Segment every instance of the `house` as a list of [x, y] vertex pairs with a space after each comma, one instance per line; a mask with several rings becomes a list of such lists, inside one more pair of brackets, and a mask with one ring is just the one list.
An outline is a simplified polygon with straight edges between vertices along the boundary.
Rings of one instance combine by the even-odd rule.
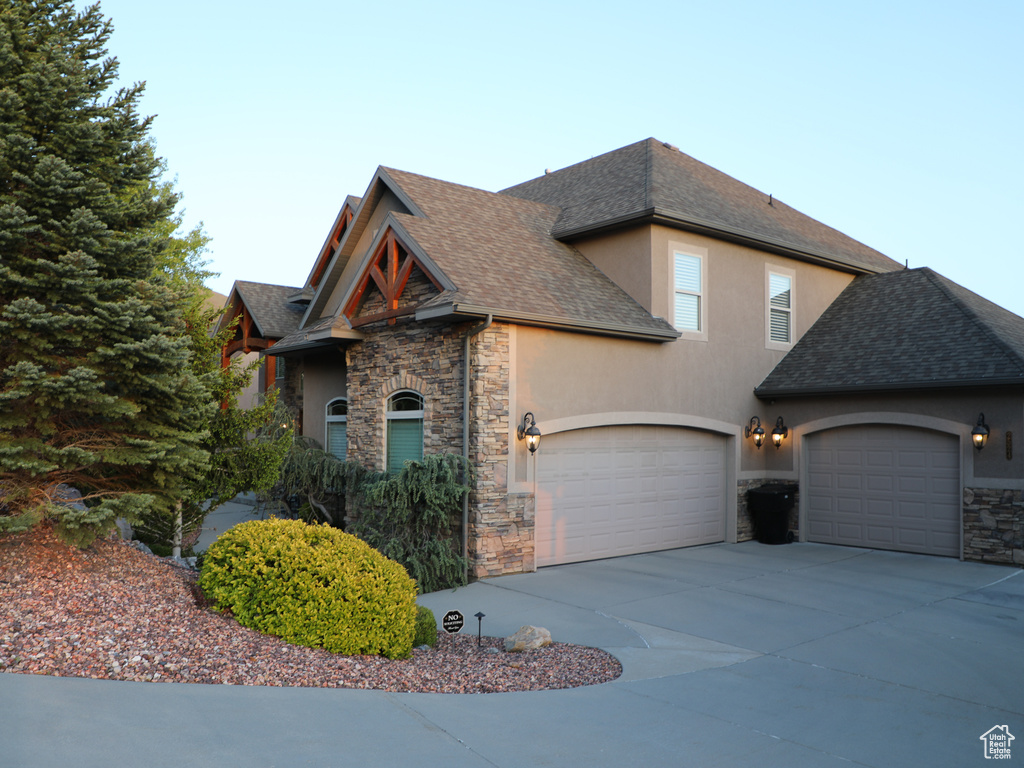
[[[284, 398], [302, 414], [302, 431], [335, 453], [373, 468], [394, 470], [427, 452], [465, 452], [477, 473], [464, 515], [464, 546], [476, 578], [526, 571], [546, 565], [752, 537], [747, 490], [769, 483], [786, 483], [798, 497], [790, 525], [799, 539], [1024, 564], [1024, 456], [1011, 437], [1024, 429], [1024, 321], [927, 269], [911, 269], [657, 140], [648, 139], [494, 193], [381, 166], [360, 198], [346, 198], [302, 289], [279, 297], [299, 323], [262, 352], [285, 363]], [[531, 453], [522, 435], [535, 428], [541, 433], [539, 449]], [[754, 444], [769, 431], [778, 433], [779, 446]], [[977, 451], [971, 433], [985, 430], [987, 445]]]
[[[218, 331], [237, 320], [232, 337], [222, 349], [222, 366], [226, 367], [231, 359], [238, 358], [245, 366], [260, 358], [260, 354], [297, 329], [303, 313], [304, 305], [300, 288], [235, 280], [230, 294], [222, 303], [224, 310], [218, 322]], [[252, 379], [249, 385], [239, 396], [239, 405], [245, 409], [260, 403], [267, 389], [284, 383], [285, 367], [276, 357], [268, 356]]]

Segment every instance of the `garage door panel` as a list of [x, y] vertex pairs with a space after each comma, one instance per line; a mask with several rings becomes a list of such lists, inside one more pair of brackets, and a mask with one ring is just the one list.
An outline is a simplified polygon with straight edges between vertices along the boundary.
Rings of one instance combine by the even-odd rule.
[[812, 435], [808, 437], [807, 526], [809, 540], [815, 541], [956, 556], [960, 547], [959, 472], [959, 444], [957, 438], [932, 431], [903, 427], [867, 425], [842, 428]]
[[862, 500], [860, 506], [863, 511], [864, 516], [868, 518], [884, 518], [888, 520], [893, 520], [896, 516], [895, 505], [891, 499], [869, 499]]
[[545, 436], [542, 451], [537, 457], [537, 493], [536, 536], [537, 565], [543, 565], [723, 541], [725, 530], [725, 439], [693, 430], [652, 426], [617, 426], [574, 431]]
[[882, 527], [869, 525], [862, 528], [865, 532], [865, 538], [869, 546], [876, 548], [893, 549], [896, 542], [896, 534], [892, 527]]
[[894, 456], [893, 451], [889, 450], [880, 451], [878, 450], [869, 450], [865, 451], [864, 458], [860, 465], [870, 468], [882, 468], [886, 469], [892, 466], [894, 462]]
[[861, 452], [848, 450], [837, 450], [835, 457], [835, 466], [842, 468], [858, 468], [862, 467], [865, 460], [864, 456]]
[[842, 491], [850, 491], [859, 492], [862, 488], [864, 480], [864, 476], [857, 474], [850, 474], [846, 472], [841, 472], [834, 475], [834, 484], [836, 488]]

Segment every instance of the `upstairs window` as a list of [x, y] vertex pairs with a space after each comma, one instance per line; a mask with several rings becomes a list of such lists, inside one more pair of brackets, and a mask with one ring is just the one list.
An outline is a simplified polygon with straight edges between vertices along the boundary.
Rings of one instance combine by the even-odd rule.
[[767, 340], [769, 344], [788, 345], [793, 342], [793, 276], [771, 271], [768, 274], [767, 295]]
[[701, 257], [675, 251], [674, 258], [674, 325], [677, 330], [698, 332], [702, 332], [703, 274], [703, 261]]
[[347, 400], [343, 398], [337, 398], [328, 403], [326, 413], [326, 451], [341, 460], [346, 460], [347, 450]]
[[386, 444], [386, 459], [387, 471], [392, 474], [400, 472], [406, 461], [423, 459], [423, 434], [424, 400], [419, 393], [409, 390], [404, 390], [395, 393], [388, 398], [386, 416], [387, 425]]

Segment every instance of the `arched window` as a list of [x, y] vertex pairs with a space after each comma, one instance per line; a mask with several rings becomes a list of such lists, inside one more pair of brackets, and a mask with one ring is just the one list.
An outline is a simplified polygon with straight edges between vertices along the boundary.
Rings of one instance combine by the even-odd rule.
[[387, 426], [386, 444], [387, 460], [387, 472], [397, 474], [403, 467], [406, 460], [420, 460], [423, 455], [423, 430], [424, 400], [420, 394], [409, 390], [403, 390], [393, 394], [388, 398], [386, 414]]
[[347, 444], [347, 398], [336, 398], [328, 403], [326, 411], [326, 450], [336, 457], [342, 460], [346, 460]]

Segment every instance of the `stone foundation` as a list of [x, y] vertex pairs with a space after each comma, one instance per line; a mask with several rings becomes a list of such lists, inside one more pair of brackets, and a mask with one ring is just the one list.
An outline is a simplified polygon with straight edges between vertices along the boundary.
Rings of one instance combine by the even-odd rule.
[[535, 570], [534, 534], [535, 501], [532, 494], [508, 494], [492, 507], [478, 508], [472, 524], [473, 535], [470, 540], [469, 550], [472, 578], [482, 578]]
[[964, 558], [968, 560], [1024, 566], [1024, 492], [1016, 490], [964, 488], [963, 499]]
[[748, 508], [747, 491], [769, 484], [785, 485], [791, 487], [795, 497], [793, 506], [789, 514], [789, 530], [793, 532], [795, 539], [799, 539], [799, 485], [797, 481], [785, 481], [766, 478], [751, 480], [742, 480], [737, 483], [738, 488], [737, 509], [737, 542], [749, 541], [756, 537], [752, 516]]

